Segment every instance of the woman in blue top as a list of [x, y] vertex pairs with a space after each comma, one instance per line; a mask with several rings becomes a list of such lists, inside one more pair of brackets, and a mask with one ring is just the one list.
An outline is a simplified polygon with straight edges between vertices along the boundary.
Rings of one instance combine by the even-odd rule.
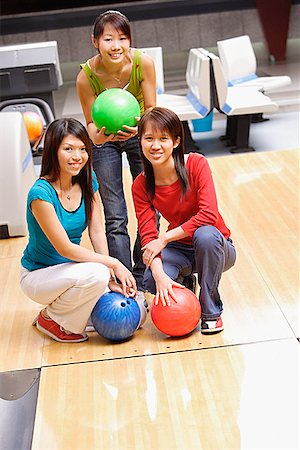
[[[60, 342], [80, 342], [89, 338], [84, 331], [91, 312], [98, 299], [108, 289], [122, 293], [127, 296], [135, 294], [136, 284], [131, 272], [117, 259], [109, 256], [105, 233], [99, 220], [100, 210], [100, 200], [97, 181], [92, 171], [91, 162], [91, 143], [85, 127], [75, 119], [59, 119], [51, 123], [46, 131], [40, 177], [32, 187], [28, 195], [27, 208], [27, 219], [29, 234], [29, 241], [21, 261], [22, 265], [20, 283], [25, 294], [33, 300], [45, 306], [34, 322], [39, 330]], [[80, 246], [82, 234], [87, 227], [93, 251]], [[120, 282], [115, 282], [115, 276]]]

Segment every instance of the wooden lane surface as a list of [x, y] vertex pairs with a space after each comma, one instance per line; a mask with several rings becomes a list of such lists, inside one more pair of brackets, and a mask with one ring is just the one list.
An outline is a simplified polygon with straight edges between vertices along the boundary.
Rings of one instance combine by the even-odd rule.
[[253, 154], [242, 154], [222, 159], [218, 158], [209, 160], [215, 176], [217, 190], [219, 191], [220, 207], [231, 226], [235, 243], [239, 242], [248, 253], [268, 287], [271, 293], [288, 321], [296, 336], [300, 337], [299, 308], [300, 293], [299, 276], [299, 184], [299, 149], [290, 151], [278, 151]]
[[299, 448], [298, 422], [299, 418], [299, 343], [294, 339], [247, 345], [203, 350], [100, 362], [59, 366], [42, 369], [33, 440], [32, 450], [73, 450], [94, 449], [181, 450], [236, 449], [245, 448], [255, 450], [270, 448], [286, 450]]
[[12, 258], [0, 259], [0, 343], [0, 372], [12, 370], [25, 369], [40, 367], [42, 363], [43, 346], [45, 338], [41, 334], [33, 332], [31, 325], [32, 320], [37, 314], [40, 308], [37, 304], [28, 300], [21, 290], [19, 285], [20, 257], [10, 257]]
[[[93, 332], [89, 342], [76, 345], [60, 344], [42, 336], [30, 323], [40, 307], [26, 298], [19, 287], [19, 261], [28, 238], [17, 238], [0, 241], [0, 262], [1, 326], [0, 330], [1, 348], [0, 371], [20, 369], [72, 362], [89, 361], [139, 355], [169, 352], [275, 339], [285, 339], [297, 334], [299, 303], [299, 284], [296, 272], [299, 268], [297, 249], [297, 216], [298, 212], [297, 197], [294, 193], [297, 188], [297, 152], [292, 151], [237, 155], [209, 160], [215, 179], [221, 211], [232, 230], [238, 256], [236, 266], [222, 276], [221, 291], [224, 302], [224, 314], [225, 332], [215, 336], [202, 336], [198, 329], [190, 336], [180, 339], [170, 339], [155, 329], [150, 321], [127, 342], [112, 345]], [[125, 169], [125, 182], [129, 212], [131, 235], [135, 235], [136, 227], [130, 195], [130, 173]], [[83, 245], [90, 245], [85, 234]]]
[[112, 344], [95, 333], [90, 333], [90, 341], [74, 346], [56, 343], [52, 339], [45, 342], [43, 354], [43, 365], [50, 365], [60, 364], [66, 362], [75, 362], [119, 358], [127, 356], [154, 354], [236, 344], [274, 339], [284, 339], [292, 337], [293, 333], [287, 321], [280, 310], [269, 289], [251, 259], [242, 247], [237, 249], [240, 256], [235, 268], [224, 274], [222, 285], [222, 294], [225, 301], [224, 315], [225, 331], [214, 336], [203, 336], [198, 328], [191, 335], [181, 338], [169, 338], [156, 329], [149, 317], [143, 328], [137, 331], [129, 341], [121, 343]]

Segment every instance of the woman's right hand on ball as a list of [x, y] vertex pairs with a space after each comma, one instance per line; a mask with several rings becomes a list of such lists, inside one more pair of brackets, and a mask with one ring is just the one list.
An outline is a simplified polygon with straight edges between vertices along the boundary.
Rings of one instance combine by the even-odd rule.
[[135, 279], [132, 274], [121, 262], [114, 258], [115, 262], [113, 266], [114, 273], [117, 278], [122, 286], [123, 295], [127, 297], [132, 295], [132, 290], [135, 291], [137, 290], [136, 282]]

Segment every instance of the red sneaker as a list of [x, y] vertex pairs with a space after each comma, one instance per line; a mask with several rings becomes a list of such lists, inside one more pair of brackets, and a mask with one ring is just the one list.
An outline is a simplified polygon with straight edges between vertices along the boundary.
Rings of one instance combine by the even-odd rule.
[[56, 341], [61, 342], [65, 342], [74, 343], [86, 341], [88, 337], [85, 333], [83, 334], [66, 333], [66, 331], [58, 324], [50, 318], [46, 318], [42, 315], [41, 311], [37, 318], [36, 323], [38, 330], [44, 333], [52, 338]]
[[209, 320], [205, 319], [202, 319], [201, 324], [201, 333], [204, 334], [214, 334], [219, 332], [223, 330], [224, 328], [223, 324], [222, 319], [221, 317], [218, 318]]

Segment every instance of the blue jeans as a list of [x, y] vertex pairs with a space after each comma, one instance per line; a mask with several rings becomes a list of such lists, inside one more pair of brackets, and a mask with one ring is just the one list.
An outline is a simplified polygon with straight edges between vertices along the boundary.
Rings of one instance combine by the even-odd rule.
[[122, 153], [125, 152], [129, 163], [131, 174], [134, 180], [143, 169], [140, 157], [139, 144], [136, 136], [126, 141], [118, 142], [108, 142], [98, 147], [93, 144], [92, 156], [93, 168], [97, 176], [99, 184], [99, 190], [104, 209], [106, 234], [109, 248], [109, 254], [122, 262], [133, 274], [137, 283], [138, 289], [142, 290], [142, 283], [145, 267], [142, 261], [142, 256], [140, 240], [138, 234], [135, 243], [133, 253], [134, 268], [132, 264], [130, 238], [128, 232], [128, 215], [123, 186], [122, 171], [123, 167], [122, 158]]
[[[175, 241], [168, 244], [161, 253], [164, 272], [173, 280], [181, 283], [184, 277], [191, 275], [193, 272], [197, 272], [200, 289], [199, 299], [201, 306], [203, 319], [214, 319], [219, 317], [223, 311], [223, 307], [218, 288], [222, 273], [229, 269], [234, 265], [236, 258], [236, 252], [233, 244], [231, 240], [226, 240], [219, 230], [212, 226], [202, 226], [197, 229], [193, 237], [193, 245], [189, 246]], [[150, 269], [146, 269], [144, 276], [144, 288], [155, 295], [156, 289], [155, 282]]]

